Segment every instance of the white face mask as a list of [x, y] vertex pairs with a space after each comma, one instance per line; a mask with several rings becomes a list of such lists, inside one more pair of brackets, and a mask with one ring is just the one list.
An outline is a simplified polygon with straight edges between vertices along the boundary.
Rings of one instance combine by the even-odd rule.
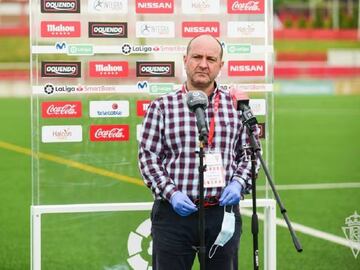
[[223, 247], [231, 238], [233, 236], [235, 229], [235, 215], [231, 207], [231, 212], [226, 212], [225, 209], [225, 205], [224, 208], [224, 216], [223, 218], [221, 230], [216, 239], [214, 243], [211, 247], [209, 251], [209, 258], [211, 258], [215, 255], [216, 251], [219, 246]]

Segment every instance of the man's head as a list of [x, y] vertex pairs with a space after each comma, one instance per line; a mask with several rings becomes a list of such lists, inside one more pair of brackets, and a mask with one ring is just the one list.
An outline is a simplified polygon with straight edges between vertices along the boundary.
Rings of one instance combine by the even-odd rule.
[[191, 40], [188, 45], [186, 54], [184, 57], [184, 63], [187, 76], [187, 87], [191, 90], [195, 89], [202, 90], [208, 92], [213, 89], [214, 81], [221, 69], [224, 63], [222, 60], [223, 49], [219, 41], [210, 35], [199, 35]]

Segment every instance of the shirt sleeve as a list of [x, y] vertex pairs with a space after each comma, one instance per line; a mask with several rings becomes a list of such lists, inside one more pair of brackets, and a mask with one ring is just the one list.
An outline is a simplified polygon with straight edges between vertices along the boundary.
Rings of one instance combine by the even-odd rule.
[[[235, 150], [237, 154], [235, 159], [237, 164], [237, 168], [232, 177], [232, 181], [237, 181], [241, 184], [243, 188], [242, 190], [242, 194], [250, 194], [252, 186], [251, 159], [250, 138], [248, 134], [247, 127], [243, 126], [241, 133], [240, 138], [237, 143]], [[260, 130], [256, 124], [256, 128], [254, 131], [255, 138], [259, 146], [261, 146], [259, 138]], [[255, 173], [256, 171], [255, 179], [257, 178], [258, 172], [260, 168], [260, 163], [259, 159], [256, 159], [255, 165]]]
[[172, 179], [170, 179], [166, 170], [162, 162], [165, 157], [163, 140], [164, 136], [164, 118], [163, 113], [160, 107], [160, 100], [155, 100], [150, 105], [145, 116], [141, 130], [138, 156], [139, 168], [146, 186], [151, 189], [155, 197], [159, 197], [170, 200], [171, 196], [177, 189]]

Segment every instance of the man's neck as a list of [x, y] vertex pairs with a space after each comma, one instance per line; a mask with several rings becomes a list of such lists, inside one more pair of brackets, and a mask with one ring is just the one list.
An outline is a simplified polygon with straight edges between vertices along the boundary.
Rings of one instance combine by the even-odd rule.
[[192, 85], [192, 84], [187, 81], [186, 84], [186, 89], [189, 91], [198, 90], [202, 91], [208, 95], [206, 96], [209, 96], [214, 92], [215, 88], [215, 83], [212, 83], [210, 86], [206, 87], [196, 87]]

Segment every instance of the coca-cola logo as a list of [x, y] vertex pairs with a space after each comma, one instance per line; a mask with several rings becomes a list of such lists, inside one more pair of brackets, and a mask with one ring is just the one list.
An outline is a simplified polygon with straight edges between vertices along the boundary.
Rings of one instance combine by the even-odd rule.
[[137, 116], [141, 116], [139, 117], [145, 116], [147, 110], [149, 106], [151, 101], [149, 100], [138, 100], [137, 103]]
[[157, 14], [160, 13], [173, 13], [174, 11], [174, 0], [136, 0], [136, 13], [142, 14], [151, 13]]
[[41, 3], [41, 12], [44, 13], [80, 13], [80, 0], [42, 0]]
[[100, 38], [98, 37], [105, 38], [126, 38], [128, 34], [127, 31], [127, 23], [125, 22], [89, 22], [89, 37]]
[[128, 66], [128, 62], [124, 61], [90, 61], [89, 64], [89, 73], [90, 77], [114, 78], [125, 77], [129, 76], [128, 75], [129, 70]]
[[82, 116], [82, 105], [80, 101], [53, 101], [49, 102], [42, 102], [42, 117], [45, 118], [77, 118]]
[[81, 77], [81, 62], [45, 62], [44, 60], [41, 64], [41, 76], [44, 77], [62, 77], [73, 78], [77, 78]]
[[137, 77], [174, 77], [174, 62], [137, 62], [136, 65]]
[[127, 125], [91, 125], [90, 128], [90, 140], [93, 141], [128, 141], [129, 139], [129, 126]]
[[220, 23], [218, 22], [206, 22], [196, 21], [190, 22], [192, 21], [188, 22], [183, 22], [182, 25], [182, 36], [185, 37], [195, 37], [201, 34], [206, 34], [211, 35], [215, 37], [219, 37], [220, 35]]
[[233, 14], [264, 14], [264, 0], [228, 0], [228, 1], [227, 5], [228, 13]]
[[65, 38], [69, 37], [80, 37], [81, 33], [81, 31], [80, 22], [76, 21], [42, 21], [41, 24], [41, 37], [55, 37], [57, 38], [61, 37]]

